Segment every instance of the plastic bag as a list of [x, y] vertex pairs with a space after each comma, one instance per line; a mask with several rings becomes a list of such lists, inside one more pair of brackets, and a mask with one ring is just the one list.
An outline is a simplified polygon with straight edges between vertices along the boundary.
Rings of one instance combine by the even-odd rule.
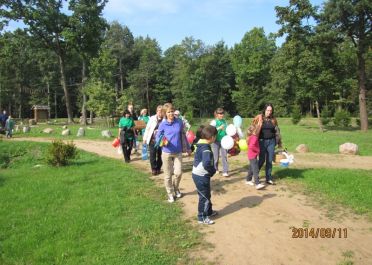
[[123, 146], [119, 145], [117, 152], [119, 155], [122, 155], [123, 153], [122, 147]]
[[143, 144], [142, 147], [142, 160], [147, 160], [148, 158], [148, 151], [147, 153], [148, 148], [147, 144]]

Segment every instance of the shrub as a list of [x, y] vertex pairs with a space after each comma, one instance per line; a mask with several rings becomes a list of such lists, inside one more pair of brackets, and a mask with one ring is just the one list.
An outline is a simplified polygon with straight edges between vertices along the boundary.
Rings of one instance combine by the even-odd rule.
[[298, 124], [300, 121], [302, 116], [301, 115], [301, 111], [299, 106], [297, 105], [296, 104], [293, 108], [291, 116], [292, 118], [292, 123], [294, 124]]
[[342, 127], [346, 127], [350, 126], [351, 120], [350, 113], [348, 111], [344, 110], [338, 110], [340, 111], [336, 111], [334, 118], [334, 121], [333, 121], [336, 126]]
[[70, 160], [76, 157], [77, 150], [75, 145], [71, 142], [70, 142], [66, 144], [61, 140], [54, 140], [48, 150], [47, 155], [47, 160], [48, 164], [55, 166], [64, 166], [68, 164]]
[[324, 125], [328, 125], [330, 123], [331, 119], [331, 112], [328, 107], [327, 105], [326, 107], [324, 107], [321, 113], [321, 120], [323, 124]]
[[0, 168], [7, 168], [10, 163], [11, 160], [9, 154], [4, 153], [0, 153]]

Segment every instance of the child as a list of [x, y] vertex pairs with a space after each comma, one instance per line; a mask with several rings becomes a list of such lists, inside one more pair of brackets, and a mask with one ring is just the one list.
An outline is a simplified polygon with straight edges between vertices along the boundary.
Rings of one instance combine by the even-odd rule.
[[5, 123], [6, 135], [7, 138], [11, 138], [12, 137], [12, 133], [14, 128], [14, 121], [11, 116], [9, 116]]
[[123, 152], [124, 158], [126, 163], [129, 163], [130, 159], [130, 156], [133, 145], [134, 137], [135, 137], [134, 128], [135, 125], [133, 120], [131, 119], [131, 115], [129, 111], [125, 110], [123, 113], [123, 117], [120, 119], [119, 124], [119, 131], [118, 133]]
[[196, 186], [199, 197], [198, 208], [198, 223], [210, 225], [215, 223], [209, 218], [218, 214], [217, 212], [212, 210], [211, 196], [210, 179], [216, 172], [213, 155], [210, 144], [214, 142], [217, 134], [217, 129], [213, 126], [209, 125], [204, 127], [201, 131], [200, 136], [201, 138], [198, 142], [193, 164], [192, 175], [193, 180]]
[[[256, 189], [259, 190], [264, 188], [266, 186], [259, 182], [259, 170], [257, 156], [259, 155], [260, 151], [259, 143], [257, 133], [259, 128], [255, 125], [251, 125], [248, 129], [247, 133], [248, 151], [247, 153], [250, 164], [249, 165], [248, 174], [246, 178], [246, 184], [251, 185], [251, 186], [255, 185]], [[254, 184], [252, 181], [252, 176], [254, 176], [255, 182]]]

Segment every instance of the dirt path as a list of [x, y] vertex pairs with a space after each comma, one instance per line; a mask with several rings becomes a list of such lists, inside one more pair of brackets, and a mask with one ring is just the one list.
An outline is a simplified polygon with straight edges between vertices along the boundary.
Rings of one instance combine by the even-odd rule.
[[[212, 199], [215, 209], [220, 212], [215, 224], [211, 226], [198, 226], [205, 235], [204, 239], [214, 247], [194, 255], [212, 264], [304, 264], [341, 264], [347, 260], [357, 264], [372, 264], [372, 223], [368, 222], [362, 217], [353, 215], [342, 209], [342, 216], [329, 218], [330, 209], [324, 209], [303, 195], [290, 191], [286, 185], [280, 182], [261, 191], [257, 191], [244, 183], [246, 156], [242, 154], [229, 159], [231, 167], [231, 177], [227, 179], [217, 174], [212, 181]], [[328, 167], [337, 168], [358, 168], [372, 170], [372, 157], [347, 156], [330, 154], [310, 154], [295, 154], [295, 164], [291, 167], [296, 168]], [[181, 191], [185, 196], [178, 201], [183, 207], [186, 218], [195, 222], [196, 207], [198, 199], [191, 176], [192, 158], [184, 157], [184, 164], [185, 171], [181, 184]], [[79, 140], [74, 141], [78, 148], [104, 156], [118, 159], [122, 159], [111, 146], [110, 142]], [[339, 230], [335, 230], [334, 238], [316, 238], [293, 238], [292, 228], [302, 228], [300, 227], [321, 228], [341, 229], [342, 238], [339, 238]], [[148, 161], [142, 161], [139, 156], [133, 156], [132, 165], [142, 170], [149, 171]], [[156, 183], [163, 185], [162, 176], [153, 178]], [[47, 139], [32, 138], [22, 140], [43, 141], [51, 141]], [[347, 236], [343, 233], [347, 230]]]

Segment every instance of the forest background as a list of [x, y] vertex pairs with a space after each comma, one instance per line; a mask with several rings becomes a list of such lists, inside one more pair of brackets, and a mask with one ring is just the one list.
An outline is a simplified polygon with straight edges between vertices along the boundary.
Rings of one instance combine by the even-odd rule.
[[[108, 0], [88, 0], [12, 1], [0, 0], [0, 107], [16, 118], [32, 117], [31, 110], [32, 105], [49, 105], [51, 118], [66, 117], [70, 123], [82, 115], [81, 122], [86, 124], [88, 117], [118, 117], [129, 102], [133, 102], [137, 109], [145, 107], [152, 113], [157, 105], [172, 101], [190, 120], [194, 117], [211, 117], [216, 107], [223, 107], [229, 114], [250, 117], [258, 113], [266, 102], [274, 103], [276, 116], [288, 116], [295, 112], [312, 116], [331, 116], [340, 112], [356, 116], [362, 132], [368, 130], [368, 116], [372, 110], [371, 92], [372, 74], [372, 2], [367, 0], [327, 0], [320, 6], [314, 6], [307, 0], [290, 0], [288, 6], [275, 6], [277, 21], [281, 28], [278, 32], [266, 34], [262, 28], [253, 28], [243, 36], [241, 42], [230, 48], [222, 41], [212, 45], [205, 45], [203, 41], [190, 36], [184, 38], [181, 43], [162, 51], [156, 39], [141, 36], [135, 38], [128, 27], [117, 22], [107, 22], [101, 14]], [[22, 21], [25, 26], [12, 32], [2, 30], [9, 21]], [[276, 37], [285, 37], [284, 42], [277, 48], [275, 41]], [[68, 15], [62, 8], [68, 3]]]

